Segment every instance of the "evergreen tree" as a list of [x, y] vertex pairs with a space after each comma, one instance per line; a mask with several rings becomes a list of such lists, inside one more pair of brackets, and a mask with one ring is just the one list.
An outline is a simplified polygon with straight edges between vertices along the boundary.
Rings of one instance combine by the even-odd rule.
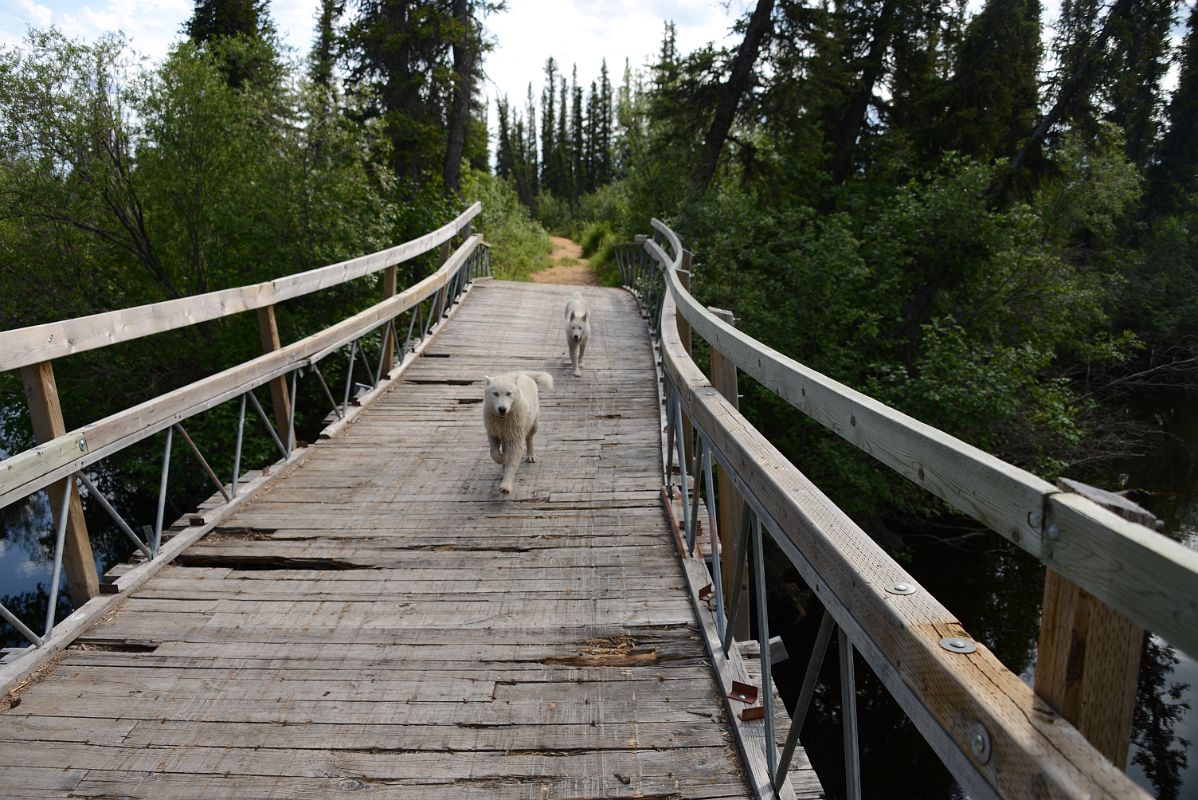
[[239, 89], [249, 82], [264, 85], [277, 84], [282, 78], [282, 69], [277, 56], [274, 27], [269, 17], [266, 0], [196, 0], [193, 14], [184, 27], [189, 38], [197, 47], [215, 52], [222, 64], [228, 86]]
[[1140, 0], [1130, 8], [1127, 16], [1116, 20], [1105, 72], [1105, 104], [1109, 109], [1106, 118], [1123, 128], [1125, 139], [1125, 151], [1129, 160], [1142, 168], [1147, 166], [1153, 145], [1158, 135], [1160, 114], [1164, 104], [1162, 81], [1169, 68], [1169, 36], [1177, 0]]
[[223, 37], [244, 36], [253, 39], [267, 39], [273, 36], [274, 30], [269, 18], [267, 7], [268, 0], [195, 0], [195, 7], [192, 16], [184, 27], [189, 38], [199, 46]]
[[390, 167], [398, 177], [420, 182], [443, 163], [446, 144], [445, 131], [445, 112], [451, 89], [448, 64], [453, 20], [442, 5], [432, 0], [361, 0], [358, 14], [346, 32], [350, 65], [347, 86], [360, 97], [364, 116], [381, 118], [391, 144]]
[[956, 73], [949, 89], [947, 116], [940, 128], [940, 149], [958, 151], [983, 160], [1012, 155], [1034, 127], [1039, 103], [1037, 76], [1040, 58], [1040, 0], [988, 0], [982, 10], [968, 24], [957, 59]]
[[1167, 109], [1167, 130], [1155, 148], [1155, 160], [1149, 172], [1151, 190], [1145, 201], [1150, 211], [1159, 213], [1193, 208], [1198, 190], [1198, 137], [1194, 136], [1198, 128], [1198, 5], [1191, 10], [1180, 54], [1180, 71], [1177, 85]]
[[599, 94], [596, 105], [594, 126], [595, 134], [595, 164], [594, 185], [599, 186], [608, 184], [614, 179], [613, 166], [613, 93], [605, 58], [601, 64], [599, 84]]
[[541, 129], [541, 185], [551, 189], [558, 183], [558, 177], [554, 171], [556, 167], [555, 155], [558, 143], [554, 130], [556, 119], [555, 108], [557, 89], [557, 65], [552, 56], [546, 60], [545, 71], [546, 84], [542, 94], [541, 109], [542, 114]]
[[333, 71], [337, 55], [336, 51], [337, 47], [335, 26], [344, 10], [344, 0], [321, 0], [317, 23], [317, 33], [310, 59], [310, 75], [314, 83], [321, 87], [327, 92], [331, 92], [333, 85]]
[[585, 190], [587, 167], [583, 130], [584, 122], [582, 104], [582, 92], [577, 80], [577, 65], [574, 64], [571, 86], [571, 101], [570, 168], [569, 198], [572, 206], [576, 204], [578, 198]]
[[498, 138], [496, 146], [496, 155], [495, 174], [501, 178], [510, 178], [513, 174], [513, 159], [516, 151], [512, 140], [513, 132], [509, 122], [510, 109], [506, 95], [497, 99], [497, 116]]

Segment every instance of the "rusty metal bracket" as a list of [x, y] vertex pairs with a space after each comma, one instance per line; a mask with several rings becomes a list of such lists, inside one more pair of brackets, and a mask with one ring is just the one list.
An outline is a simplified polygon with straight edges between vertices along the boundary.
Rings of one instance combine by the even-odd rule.
[[758, 688], [754, 685], [742, 683], [734, 680], [732, 683], [732, 688], [728, 697], [735, 700], [751, 705], [756, 702], [758, 695]]

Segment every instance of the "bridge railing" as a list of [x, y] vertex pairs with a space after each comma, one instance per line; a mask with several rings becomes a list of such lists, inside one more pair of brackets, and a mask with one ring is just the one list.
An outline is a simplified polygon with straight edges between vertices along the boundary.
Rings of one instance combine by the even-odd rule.
[[[804, 413], [942, 499], [1019, 545], [1082, 589], [1191, 654], [1198, 654], [1198, 553], [1117, 516], [1082, 497], [1057, 491], [1051, 484], [825, 377], [742, 333], [700, 304], [688, 291], [683, 265], [689, 258], [672, 230], [654, 219], [654, 237], [617, 253], [623, 281], [638, 295], [660, 339], [670, 446], [665, 477], [670, 496], [680, 496], [686, 553], [695, 554], [700, 494], [707, 508], [716, 625], [724, 655], [744, 612], [738, 602], [748, 563], [762, 587], [762, 530], [780, 547], [826, 609], [783, 753], [776, 752], [767, 682], [764, 736], [767, 774], [756, 778], [760, 797], [781, 786], [832, 632], [838, 632], [848, 797], [860, 797], [852, 666], [854, 650], [862, 656], [970, 797], [1147, 797], [1114, 764], [1041, 700], [981, 643], [973, 640], [955, 618], [820, 491], [741, 415], [690, 359], [688, 338], [691, 329], [710, 344], [714, 370], [739, 368]], [[717, 534], [717, 502], [744, 502], [747, 507], [737, 538], [728, 528]], [[757, 621], [763, 676], [770, 675], [768, 618], [764, 591], [757, 591]], [[713, 492], [711, 464], [717, 462], [737, 492]], [[1053, 671], [1048, 656], [1043, 636], [1038, 671]], [[1134, 630], [1115, 643], [1139, 648], [1139, 634]], [[1066, 621], [1063, 636], [1079, 635]], [[1046, 627], [1055, 610], [1045, 608]]]
[[[44, 624], [30, 625], [0, 604], [0, 615], [37, 649], [63, 647], [79, 626], [75, 623], [61, 636], [56, 632], [56, 607], [61, 573], [65, 565], [76, 606], [100, 593], [123, 593], [140, 582], [211, 526], [211, 520], [197, 519], [198, 527], [167, 553], [161, 542], [175, 433], [181, 438], [229, 508], [245, 499], [247, 483], [240, 471], [248, 407], [259, 418], [285, 466], [301, 457], [294, 429], [297, 380], [302, 375], [315, 379], [336, 420], [326, 432], [343, 425], [354, 412], [353, 404], [367, 401], [425, 343], [476, 276], [490, 275], [490, 254], [480, 235], [470, 235], [470, 224], [482, 207], [476, 203], [446, 226], [410, 242], [360, 258], [260, 284], [0, 333], [0, 371], [22, 369], [36, 434], [44, 443], [0, 461], [0, 509], [49, 489], [56, 536], [48, 605]], [[259, 311], [265, 354], [66, 433], [48, 360], [254, 309]], [[86, 471], [100, 460], [162, 433], [164, 450], [155, 520], [138, 535], [113, 507]], [[273, 304], [385, 270], [382, 301], [315, 334], [285, 346], [278, 341]], [[98, 585], [76, 484], [80, 483], [142, 554], [146, 562], [116, 585]], [[239, 403], [234, 462], [227, 482], [218, 475], [184, 429], [184, 421], [231, 400]], [[396, 265], [440, 247], [442, 265], [432, 274], [396, 295]], [[319, 367], [328, 358], [348, 350], [345, 387], [335, 396]], [[275, 404], [276, 425], [272, 424], [254, 391], [269, 384]], [[26, 654], [0, 669], [0, 684], [28, 670]], [[80, 609], [70, 618], [93, 617], [95, 610]], [[451, 252], [455, 236], [462, 242]]]

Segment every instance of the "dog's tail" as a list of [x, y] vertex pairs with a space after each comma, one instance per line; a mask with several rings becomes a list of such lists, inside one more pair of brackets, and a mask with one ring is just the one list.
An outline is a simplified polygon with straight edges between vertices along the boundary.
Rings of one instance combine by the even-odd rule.
[[552, 375], [545, 372], [527, 372], [526, 374], [536, 382], [540, 386], [545, 389], [552, 389], [554, 385]]

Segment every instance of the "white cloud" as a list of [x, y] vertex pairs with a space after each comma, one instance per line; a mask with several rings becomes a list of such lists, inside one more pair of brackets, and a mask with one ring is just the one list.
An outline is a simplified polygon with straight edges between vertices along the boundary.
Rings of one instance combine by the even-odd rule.
[[[0, 44], [17, 45], [23, 38], [27, 29], [54, 25], [70, 37], [91, 41], [106, 33], [122, 31], [130, 41], [132, 49], [156, 61], [165, 57], [170, 48], [181, 36], [181, 29], [193, 12], [194, 0], [100, 0], [93, 2], [74, 0], [50, 0], [46, 6], [30, 0], [0, 0]], [[282, 41], [303, 56], [310, 46], [318, 0], [274, 0], [269, 7]]]
[[598, 77], [601, 63], [605, 58], [613, 83], [619, 84], [626, 60], [636, 70], [655, 58], [660, 49], [665, 23], [672, 20], [676, 24], [678, 49], [685, 53], [712, 41], [723, 41], [735, 20], [748, 6], [747, 0], [729, 3], [718, 0], [657, 0], [647, 3], [640, 0], [578, 0], [548, 4], [534, 0], [509, 0], [508, 9], [485, 20], [489, 33], [497, 40], [495, 49], [486, 56], [484, 67], [488, 80], [483, 90], [491, 101], [505, 93], [513, 103], [522, 108], [528, 84], [532, 83], [534, 94], [538, 99], [544, 84], [544, 64], [551, 55], [568, 79], [576, 63], [580, 85], [587, 86]]

